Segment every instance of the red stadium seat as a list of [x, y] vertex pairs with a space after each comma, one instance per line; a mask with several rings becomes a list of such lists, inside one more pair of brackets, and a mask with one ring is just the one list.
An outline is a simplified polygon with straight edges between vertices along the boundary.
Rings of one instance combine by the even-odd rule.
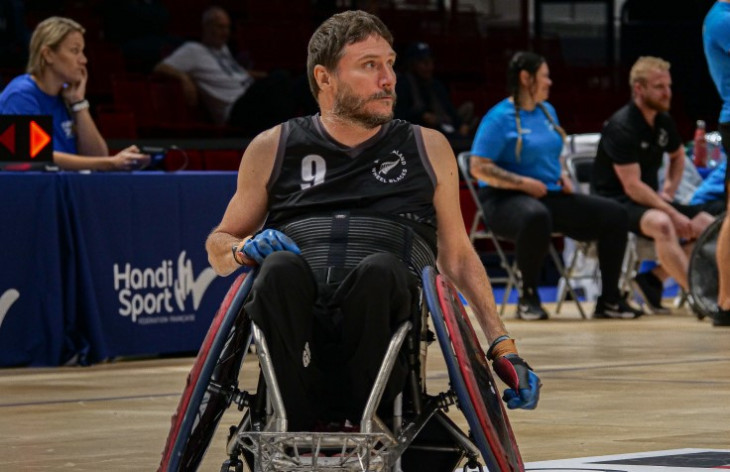
[[121, 108], [125, 107], [131, 109], [135, 116], [137, 122], [140, 127], [152, 126], [159, 121], [156, 115], [148, 80], [146, 77], [138, 75], [125, 75], [112, 77], [112, 90], [114, 105]]
[[206, 150], [203, 152], [204, 156], [204, 170], [238, 170], [242, 154], [242, 150]]
[[97, 123], [100, 133], [107, 139], [135, 139], [138, 137], [137, 132], [137, 124], [134, 113], [129, 109], [117, 109], [110, 107], [99, 106], [97, 109]]

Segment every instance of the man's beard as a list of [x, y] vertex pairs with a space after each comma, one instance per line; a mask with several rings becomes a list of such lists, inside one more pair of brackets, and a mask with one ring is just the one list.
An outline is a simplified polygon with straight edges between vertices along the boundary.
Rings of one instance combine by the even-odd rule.
[[[336, 95], [332, 114], [338, 117], [361, 125], [367, 129], [375, 128], [392, 120], [394, 115], [393, 110], [395, 104], [396, 96], [395, 91], [383, 91], [366, 98], [362, 98], [355, 95], [349, 86], [343, 85]], [[381, 114], [366, 111], [365, 107], [368, 102], [381, 99], [390, 96], [393, 100], [393, 105], [388, 113]]]
[[655, 111], [660, 112], [667, 112], [670, 110], [670, 106], [671, 102], [669, 102], [665, 105], [660, 101], [646, 98], [644, 102], [647, 107]]

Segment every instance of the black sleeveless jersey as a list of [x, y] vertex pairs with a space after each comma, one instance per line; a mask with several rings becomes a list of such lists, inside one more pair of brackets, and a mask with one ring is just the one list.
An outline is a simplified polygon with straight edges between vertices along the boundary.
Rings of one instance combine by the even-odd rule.
[[268, 208], [267, 227], [278, 226], [282, 223], [313, 215], [329, 214], [342, 211], [366, 213], [400, 217], [435, 228], [436, 224], [433, 200], [436, 178], [425, 151], [420, 127], [401, 120], [392, 120], [383, 126], [375, 136], [355, 147], [347, 147], [335, 141], [322, 126], [319, 115], [291, 119], [283, 124], [276, 160], [268, 184]]

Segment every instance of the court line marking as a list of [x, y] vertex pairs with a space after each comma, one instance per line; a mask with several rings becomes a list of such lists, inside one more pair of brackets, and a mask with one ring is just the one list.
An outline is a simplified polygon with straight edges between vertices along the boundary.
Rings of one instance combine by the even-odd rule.
[[162, 393], [158, 394], [136, 395], [124, 396], [108, 397], [82, 398], [58, 400], [38, 401], [14, 403], [0, 403], [0, 408], [32, 406], [61, 404], [90, 402], [96, 402], [140, 399], [168, 397], [179, 397], [183, 392], [177, 392], [175, 393]]

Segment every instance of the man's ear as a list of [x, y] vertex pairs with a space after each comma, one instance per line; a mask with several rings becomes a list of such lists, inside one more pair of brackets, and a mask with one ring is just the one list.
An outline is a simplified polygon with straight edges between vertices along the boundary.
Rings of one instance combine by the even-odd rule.
[[642, 90], [643, 86], [642, 82], [639, 79], [632, 84], [632, 97], [636, 97], [638, 96], [640, 91]]
[[332, 83], [332, 75], [324, 66], [320, 65], [316, 65], [313, 70], [315, 81], [321, 90], [331, 87]]

